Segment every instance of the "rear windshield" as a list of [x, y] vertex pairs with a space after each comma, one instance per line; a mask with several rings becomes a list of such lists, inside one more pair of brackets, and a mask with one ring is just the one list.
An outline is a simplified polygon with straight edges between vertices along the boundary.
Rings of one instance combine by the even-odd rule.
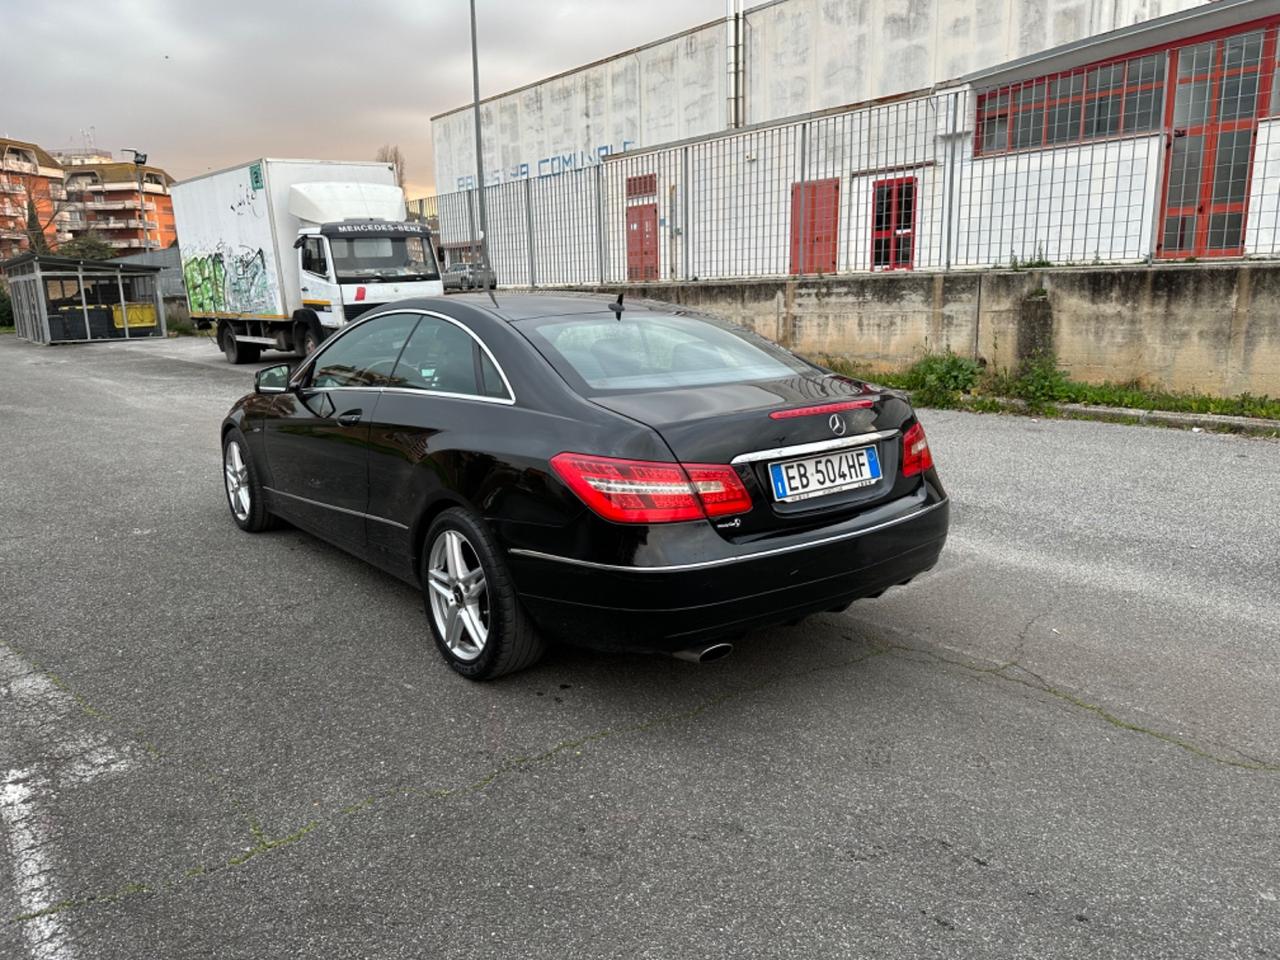
[[629, 392], [780, 379], [814, 368], [749, 330], [700, 318], [637, 311], [618, 320], [611, 314], [529, 319], [515, 324], [566, 379], [582, 393]]

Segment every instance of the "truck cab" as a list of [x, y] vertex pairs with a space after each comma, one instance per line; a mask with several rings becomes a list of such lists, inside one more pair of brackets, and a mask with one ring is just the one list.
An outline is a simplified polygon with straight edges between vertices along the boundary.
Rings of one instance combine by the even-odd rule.
[[[298, 302], [293, 312], [295, 348], [306, 356], [330, 333], [374, 307], [405, 298], [440, 295], [443, 291], [430, 231], [422, 224], [404, 220], [403, 195], [398, 188], [389, 189], [367, 184], [331, 183], [302, 183], [290, 187], [289, 210], [301, 223], [295, 241]], [[321, 219], [339, 213], [361, 213], [341, 219]], [[391, 214], [386, 218], [370, 216], [369, 212]]]

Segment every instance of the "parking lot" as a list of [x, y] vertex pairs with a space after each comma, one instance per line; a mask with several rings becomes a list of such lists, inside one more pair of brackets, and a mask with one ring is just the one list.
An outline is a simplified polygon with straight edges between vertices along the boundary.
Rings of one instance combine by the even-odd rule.
[[796, 626], [757, 632], [715, 665], [557, 650], [535, 669], [486, 685], [454, 676], [431, 645], [418, 592], [294, 529], [249, 537], [231, 523], [222, 491], [217, 423], [252, 380], [203, 339], [43, 348], [0, 337], [0, 606], [0, 957], [246, 957], [1264, 957], [1280, 955], [1280, 442], [1142, 427], [927, 411], [922, 415], [953, 506], [952, 535], [938, 568], [908, 586]]

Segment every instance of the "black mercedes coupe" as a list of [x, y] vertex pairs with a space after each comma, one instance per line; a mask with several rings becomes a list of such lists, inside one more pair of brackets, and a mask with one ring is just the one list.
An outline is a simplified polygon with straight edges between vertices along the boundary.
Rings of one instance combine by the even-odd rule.
[[283, 364], [259, 370], [254, 392], [236, 403], [221, 426], [225, 487], [233, 519], [244, 531], [264, 531], [278, 516], [422, 588], [430, 631], [448, 664], [473, 680], [495, 677], [535, 663], [548, 638], [599, 648], [668, 653], [703, 662], [730, 652], [729, 641], [753, 628], [843, 607], [910, 580], [936, 563], [946, 537], [950, 511], [922, 427], [903, 394], [821, 369], [745, 329], [666, 304], [611, 302], [603, 297], [499, 294], [454, 296], [392, 303], [342, 329], [296, 368]]

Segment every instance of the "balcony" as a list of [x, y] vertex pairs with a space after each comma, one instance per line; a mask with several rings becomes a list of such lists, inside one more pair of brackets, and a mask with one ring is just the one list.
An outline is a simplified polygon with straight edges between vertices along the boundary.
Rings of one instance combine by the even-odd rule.
[[38, 173], [38, 167], [35, 163], [18, 159], [12, 155], [5, 155], [0, 162], [0, 169], [25, 173], [34, 174]]
[[25, 187], [20, 181], [12, 181], [7, 178], [0, 177], [0, 194], [21, 194], [25, 193]]

